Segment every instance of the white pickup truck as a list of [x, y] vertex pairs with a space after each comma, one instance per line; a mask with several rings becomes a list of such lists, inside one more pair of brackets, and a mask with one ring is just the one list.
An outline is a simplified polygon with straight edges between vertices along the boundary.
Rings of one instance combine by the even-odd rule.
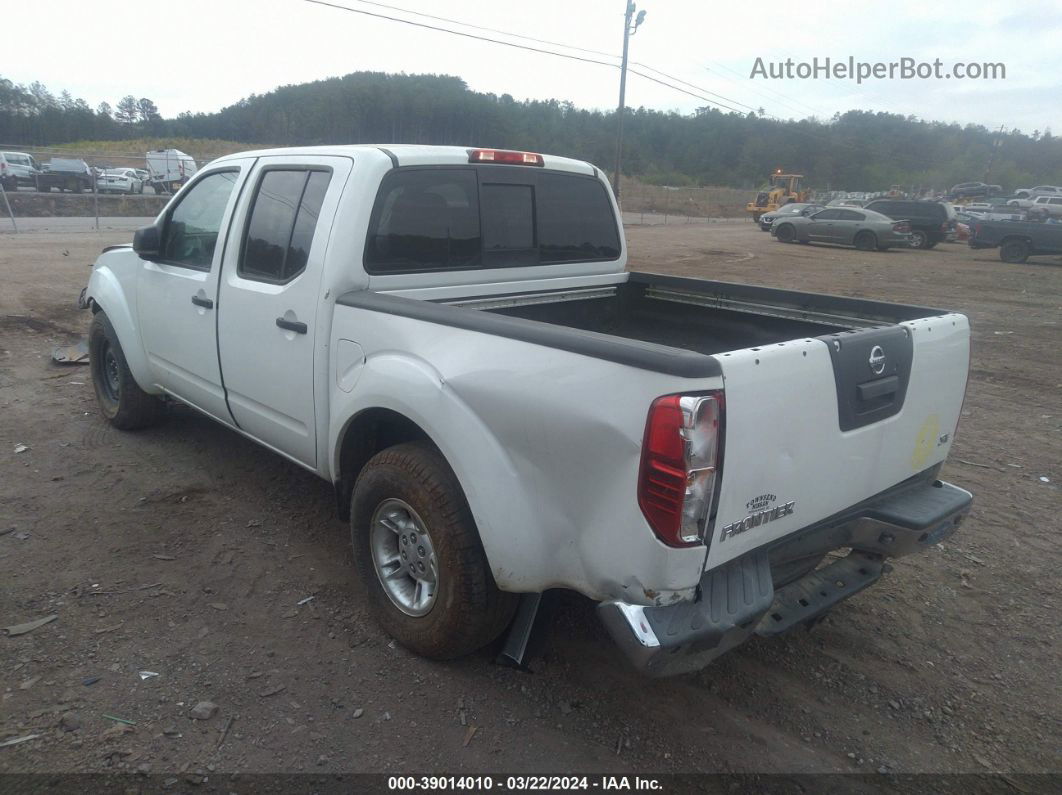
[[695, 670], [753, 634], [772, 635], [808, 623], [881, 577], [887, 559], [924, 549], [951, 534], [969, 510], [971, 494], [936, 479], [958, 425], [968, 373], [969, 329], [966, 316], [938, 309], [626, 271], [627, 252], [615, 201], [602, 172], [588, 163], [530, 153], [448, 147], [345, 146], [259, 151], [220, 158], [202, 169], [130, 245], [110, 247], [98, 258], [81, 302], [94, 313], [90, 334], [91, 375], [103, 414], [119, 429], [141, 428], [162, 418], [166, 400], [184, 403], [333, 483], [341, 516], [350, 520], [355, 561], [380, 624], [406, 647], [438, 659], [466, 654], [498, 638], [522, 606], [548, 589], [574, 589], [599, 603], [602, 620], [634, 665], [652, 676]]

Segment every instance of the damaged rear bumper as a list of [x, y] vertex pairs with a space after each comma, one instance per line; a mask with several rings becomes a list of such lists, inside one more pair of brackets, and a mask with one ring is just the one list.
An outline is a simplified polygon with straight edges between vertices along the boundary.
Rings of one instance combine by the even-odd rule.
[[[800, 531], [770, 547], [755, 550], [703, 574], [697, 600], [661, 607], [633, 605], [616, 601], [599, 604], [600, 615], [611, 635], [637, 669], [651, 676], [667, 676], [699, 669], [753, 635], [772, 636], [815, 619], [840, 602], [872, 584], [889, 569], [884, 559], [909, 554], [933, 545], [953, 534], [969, 511], [973, 496], [961, 488], [939, 481], [921, 481], [914, 485], [891, 491], [848, 512]], [[792, 581], [783, 579], [794, 562], [816, 560], [827, 551], [850, 547], [851, 553], [826, 566], [817, 568]]]

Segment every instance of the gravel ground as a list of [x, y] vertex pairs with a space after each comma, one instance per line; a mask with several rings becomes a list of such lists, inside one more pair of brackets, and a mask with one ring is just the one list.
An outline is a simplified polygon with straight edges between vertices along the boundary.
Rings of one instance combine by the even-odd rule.
[[0, 319], [0, 627], [54, 615], [56, 620], [18, 637], [0, 637], [0, 743], [34, 734], [37, 739], [0, 748], [0, 772], [135, 771], [190, 777], [222, 772], [774, 772], [908, 773], [913, 772], [1060, 772], [1059, 566], [1062, 357], [1058, 354], [1062, 261], [1052, 257], [1017, 266], [955, 244], [924, 252], [867, 253], [838, 248], [781, 245], [748, 223], [631, 227], [629, 231], [632, 268], [942, 306], [969, 313], [975, 330], [972, 375], [959, 433], [944, 477], [976, 493], [974, 513], [956, 537], [925, 555], [902, 559], [878, 585], [838, 607], [815, 631], [746, 644], [700, 673], [658, 682], [630, 673], [582, 598], [564, 597], [548, 647], [527, 674], [495, 665], [488, 651], [448, 664], [430, 663], [395, 647], [367, 617], [350, 558], [346, 528], [335, 519], [329, 485], [188, 410], [177, 409], [162, 427], [133, 435], [111, 430], [97, 414], [86, 368], [53, 365], [50, 350], [85, 333], [89, 318], [73, 304], [101, 245], [129, 240], [130, 218], [124, 228], [95, 233], [49, 229], [2, 237]]

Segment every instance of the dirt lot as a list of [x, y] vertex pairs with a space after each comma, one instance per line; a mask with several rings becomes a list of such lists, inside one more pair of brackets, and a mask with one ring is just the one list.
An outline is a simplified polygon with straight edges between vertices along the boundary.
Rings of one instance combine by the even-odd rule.
[[[0, 637], [0, 741], [37, 733], [38, 739], [0, 749], [0, 771], [136, 770], [186, 775], [224, 771], [525, 772], [660, 771], [1058, 772], [1060, 756], [1059, 620], [1062, 340], [1062, 263], [1056, 257], [1016, 266], [959, 245], [884, 253], [778, 244], [748, 223], [630, 228], [632, 264], [641, 269], [935, 305], [967, 312], [975, 329], [972, 377], [956, 445], [944, 476], [976, 493], [976, 508], [958, 536], [928, 554], [901, 560], [881, 583], [839, 607], [815, 631], [747, 644], [698, 674], [659, 682], [628, 672], [585, 600], [565, 599], [548, 650], [528, 674], [494, 665], [489, 651], [448, 665], [426, 662], [391, 644], [364, 613], [362, 588], [353, 578], [346, 528], [335, 519], [329, 485], [187, 410], [175, 410], [163, 427], [136, 435], [112, 431], [97, 415], [86, 367], [62, 368], [49, 362], [52, 346], [81, 336], [89, 319], [73, 305], [101, 245], [129, 239], [129, 232], [1, 235], [0, 243], [0, 626], [56, 614], [57, 620], [20, 637]], [[220, 708], [208, 722], [191, 720], [188, 709], [206, 699]]]

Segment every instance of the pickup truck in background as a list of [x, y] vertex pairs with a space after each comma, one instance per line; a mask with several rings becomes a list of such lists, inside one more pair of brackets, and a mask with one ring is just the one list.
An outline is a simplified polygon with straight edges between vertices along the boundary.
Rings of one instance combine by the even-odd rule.
[[810, 623], [887, 572], [886, 559], [926, 549], [954, 532], [970, 508], [971, 494], [936, 477], [954, 439], [967, 380], [970, 334], [966, 316], [943, 310], [629, 271], [617, 206], [603, 173], [589, 163], [532, 153], [428, 146], [343, 146], [259, 151], [223, 157], [203, 168], [129, 246], [108, 247], [96, 262], [81, 302], [93, 312], [89, 341], [92, 379], [101, 411], [117, 429], [139, 429], [163, 418], [166, 400], [182, 402], [334, 484], [339, 515], [350, 522], [355, 562], [377, 621], [404, 646], [436, 659], [463, 656], [524, 625], [513, 616], [549, 589], [572, 589], [594, 600], [610, 633], [639, 670], [658, 676], [697, 669], [754, 634], [769, 636]]
[[37, 175], [37, 190], [44, 192], [50, 192], [52, 188], [57, 188], [62, 192], [68, 191], [81, 194], [84, 190], [93, 191], [96, 183], [95, 174], [84, 160], [71, 158], [52, 158], [44, 167], [41, 173]]
[[1062, 223], [1055, 221], [1000, 221], [982, 220], [973, 224], [968, 244], [972, 249], [999, 248], [999, 257], [1003, 262], [1019, 264], [1026, 262], [1029, 256], [1062, 255]]

